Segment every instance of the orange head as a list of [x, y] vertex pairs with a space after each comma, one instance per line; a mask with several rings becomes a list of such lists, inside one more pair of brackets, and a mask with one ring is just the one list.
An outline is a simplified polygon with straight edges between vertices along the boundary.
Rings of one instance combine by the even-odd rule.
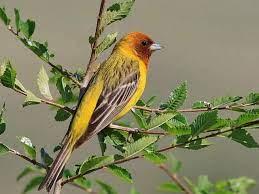
[[159, 44], [154, 43], [154, 41], [148, 36], [140, 32], [131, 32], [122, 38], [118, 43], [115, 48], [121, 48], [132, 54], [133, 54], [139, 58], [146, 64], [148, 64], [150, 56], [154, 51], [159, 50], [162, 48]]

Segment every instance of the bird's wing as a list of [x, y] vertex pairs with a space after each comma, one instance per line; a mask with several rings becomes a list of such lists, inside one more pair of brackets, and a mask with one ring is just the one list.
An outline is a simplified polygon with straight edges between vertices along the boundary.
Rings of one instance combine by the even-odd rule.
[[[104, 88], [99, 98], [96, 106], [85, 134], [80, 139], [78, 143], [77, 142], [78, 146], [85, 141], [91, 138], [91, 137], [99, 132], [113, 121], [113, 120], [123, 109], [127, 104], [137, 89], [140, 74], [138, 69], [134, 68], [131, 72], [128, 72], [126, 76], [117, 83], [113, 88], [108, 87], [113, 84], [107, 83], [104, 84]], [[106, 81], [109, 82], [109, 80]]]

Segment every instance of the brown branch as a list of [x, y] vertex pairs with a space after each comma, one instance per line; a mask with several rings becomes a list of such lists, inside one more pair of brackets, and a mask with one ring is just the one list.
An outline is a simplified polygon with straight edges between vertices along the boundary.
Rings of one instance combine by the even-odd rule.
[[32, 164], [45, 169], [47, 168], [46, 166], [40, 163], [35, 160], [30, 158], [25, 155], [24, 155], [17, 151], [13, 149], [8, 147], [9, 151], [8, 149], [9, 153], [11, 153], [29, 162]]
[[169, 169], [163, 164], [161, 164], [160, 166], [159, 164], [159, 168], [163, 170], [172, 180], [172, 181], [176, 183], [185, 194], [192, 194], [192, 193], [187, 186], [183, 183], [181, 181], [176, 173], [171, 173]]
[[147, 130], [136, 128], [126, 127], [118, 125], [112, 124], [111, 125], [110, 123], [109, 128], [117, 130], [124, 131], [130, 133], [139, 133], [146, 134], [157, 135], [161, 135], [165, 136], [170, 134], [166, 132], [159, 132]]
[[[49, 61], [47, 61], [43, 59], [40, 57], [38, 58], [40, 58], [49, 65], [53, 68], [58, 71], [63, 75], [70, 79], [73, 83], [79, 87], [81, 87], [81, 83], [75, 78], [74, 79], [73, 75], [66, 70], [63, 70], [59, 67], [55, 65]], [[9, 25], [8, 28], [9, 31], [20, 40], [21, 40], [23, 39], [19, 36], [18, 32], [15, 32], [12, 27], [12, 26]]]
[[[245, 104], [231, 105], [229, 105], [220, 107], [204, 108], [192, 109], [194, 108], [181, 109], [175, 110], [178, 112], [196, 112], [204, 112], [214, 110], [231, 110], [235, 108], [244, 108], [246, 107], [255, 105], [255, 103], [249, 103]], [[168, 110], [156, 108], [152, 108], [144, 106], [134, 106], [134, 108], [142, 110], [147, 112], [156, 113], [163, 113], [168, 112]]]
[[[157, 152], [164, 152], [178, 147], [182, 147], [188, 144], [196, 141], [210, 138], [215, 137], [222, 134], [233, 131], [240, 128], [245, 127], [251, 126], [257, 124], [259, 124], [259, 120], [255, 120], [247, 123], [241, 126], [230, 127], [225, 129], [225, 130], [214, 132], [211, 133], [202, 137], [200, 137], [193, 139], [189, 140], [189, 141], [173, 145], [157, 150]], [[137, 155], [139, 156], [128, 157], [130, 158], [125, 158], [118, 160], [115, 161], [109, 164], [93, 169], [80, 174], [74, 176], [67, 179], [62, 182], [62, 185], [66, 184], [73, 181], [74, 180], [87, 174], [97, 171], [106, 167], [113, 164], [119, 164], [123, 163], [140, 158], [143, 158], [143, 155]]]
[[93, 64], [96, 60], [96, 57], [95, 50], [97, 46], [97, 42], [100, 34], [99, 35], [100, 28], [101, 18], [104, 11], [106, 0], [101, 0], [101, 2], [98, 16], [97, 21], [95, 32], [94, 38], [94, 42], [91, 45], [91, 53], [89, 61], [87, 65], [86, 70], [85, 76], [83, 81], [83, 85], [82, 83], [81, 88], [86, 88], [91, 78], [95, 72], [95, 69]]
[[[66, 111], [72, 113], [70, 114], [74, 114], [74, 110], [66, 106], [62, 105], [50, 100], [44, 99], [39, 99], [42, 101], [40, 102], [46, 104], [50, 105], [66, 110]], [[14, 87], [13, 90], [17, 92], [18, 93], [23, 94], [21, 95], [27, 96], [27, 93], [21, 90]]]

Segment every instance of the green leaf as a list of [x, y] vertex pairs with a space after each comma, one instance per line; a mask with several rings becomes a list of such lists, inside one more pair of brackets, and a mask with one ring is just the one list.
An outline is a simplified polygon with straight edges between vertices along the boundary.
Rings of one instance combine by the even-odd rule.
[[100, 24], [100, 28], [98, 34], [100, 35], [102, 31], [103, 31], [105, 27], [113, 23], [114, 22], [121, 20], [126, 17], [129, 13], [135, 1], [136, 0], [126, 0], [120, 3], [116, 3], [109, 7], [106, 12], [104, 12], [101, 18]]
[[133, 109], [131, 111], [134, 116], [134, 117], [136, 121], [140, 127], [140, 128], [145, 129], [147, 129], [147, 122], [145, 118], [140, 112], [139, 110]]
[[198, 150], [209, 146], [212, 145], [211, 143], [206, 140], [202, 140], [201, 139], [194, 141], [184, 146], [184, 148], [186, 148], [192, 150]]
[[10, 20], [6, 14], [5, 12], [5, 8], [0, 8], [0, 17], [6, 26], [10, 24]]
[[157, 97], [158, 96], [153, 96], [149, 98], [146, 103], [146, 107], [147, 105], [148, 107], [153, 105]]
[[73, 96], [73, 94], [71, 88], [68, 84], [66, 80], [66, 78], [62, 77], [60, 77], [57, 81], [56, 85], [59, 92], [61, 96], [63, 101], [66, 102], [70, 102], [72, 100]]
[[131, 187], [130, 194], [140, 194], [134, 187], [132, 189]]
[[174, 112], [169, 112], [167, 113], [163, 113], [159, 115], [158, 114], [155, 118], [154, 117], [148, 125], [147, 128], [149, 130], [151, 130], [155, 128], [159, 127], [165, 123], [170, 120], [175, 116], [178, 114]]
[[43, 181], [44, 177], [42, 176], [39, 176], [35, 177], [28, 182], [30, 183], [27, 183], [24, 190], [23, 189], [23, 194], [27, 193], [33, 190], [34, 189]]
[[116, 39], [116, 38], [118, 34], [116, 31], [115, 33], [111, 33], [107, 35], [104, 39], [97, 47], [95, 51], [96, 55], [97, 56], [103, 52], [107, 49], [113, 44], [115, 43]]
[[208, 108], [208, 104], [210, 104], [204, 101], [198, 101], [196, 102], [192, 105], [193, 110], [194, 109], [199, 109], [204, 108]]
[[89, 190], [87, 189], [91, 189], [92, 185], [91, 181], [87, 179], [84, 177], [80, 177], [76, 179], [72, 182], [75, 183], [77, 185], [79, 185], [80, 187], [84, 187], [82, 188]]
[[174, 120], [171, 120], [167, 122], [161, 126], [165, 131], [173, 135], [187, 135], [191, 134], [191, 127], [188, 125], [184, 125], [186, 124], [179, 123], [179, 121], [177, 121], [173, 119]]
[[6, 60], [8, 61], [4, 61], [1, 67], [1, 74], [2, 74], [0, 78], [1, 79], [1, 83], [6, 87], [10, 88], [14, 88], [15, 84], [16, 74], [16, 72], [11, 65], [10, 61]]
[[107, 184], [102, 181], [98, 180], [96, 180], [96, 182], [106, 194], [117, 194], [117, 190], [116, 192], [115, 189], [111, 186]]
[[132, 177], [130, 173], [130, 171], [129, 173], [126, 169], [119, 166], [114, 165], [110, 165], [106, 168], [115, 175], [119, 177], [123, 180], [130, 183], [133, 183]]
[[43, 66], [42, 66], [40, 70], [38, 75], [37, 82], [39, 89], [42, 95], [46, 98], [50, 100], [54, 99], [53, 98], [50, 92], [49, 85], [49, 78]]
[[23, 107], [25, 107], [29, 105], [33, 105], [41, 103], [41, 99], [35, 96], [31, 91], [27, 90], [27, 95], [25, 100], [23, 104]]
[[258, 104], [259, 102], [259, 93], [250, 93], [245, 99], [245, 103], [251, 104], [249, 103], [254, 104]]
[[240, 100], [241, 99], [243, 98], [239, 96], [225, 96], [223, 97], [217, 98], [211, 101], [211, 105], [213, 106], [213, 108], [221, 107], [220, 106], [235, 102]]
[[24, 168], [21, 173], [17, 176], [16, 181], [18, 181], [24, 177], [32, 172], [33, 172], [37, 169], [36, 168], [31, 166], [28, 166]]
[[0, 135], [4, 133], [6, 129], [6, 124], [3, 118], [3, 114], [5, 110], [5, 103], [4, 103], [0, 112]]
[[251, 110], [241, 115], [236, 119], [234, 123], [236, 126], [240, 126], [245, 125], [245, 124], [255, 120], [259, 119], [259, 109], [255, 109]]
[[46, 166], [50, 166], [48, 165], [52, 164], [53, 160], [53, 158], [46, 152], [44, 148], [41, 148], [40, 152], [41, 154], [41, 159], [42, 163]]
[[114, 155], [109, 155], [111, 156], [107, 156], [95, 157], [90, 159], [84, 162], [83, 163], [80, 167], [79, 171], [80, 173], [84, 173], [90, 170], [95, 169], [99, 167], [107, 165], [115, 161]]
[[202, 175], [198, 177], [197, 188], [201, 193], [210, 193], [211, 188], [212, 190], [213, 184], [209, 181], [208, 176], [204, 176]]
[[185, 100], [186, 100], [187, 94], [187, 82], [185, 81], [172, 91], [170, 95], [169, 99], [167, 103], [161, 105], [161, 108], [166, 109], [176, 110], [177, 109], [182, 106]]
[[25, 137], [17, 137], [22, 144], [23, 144], [24, 150], [27, 156], [28, 155], [31, 159], [35, 160], [36, 158], [36, 150], [35, 146], [34, 146], [29, 138]]
[[19, 10], [15, 8], [14, 11], [15, 15], [15, 19], [16, 29], [18, 33], [20, 30], [20, 15]]
[[203, 113], [197, 116], [197, 117], [191, 125], [192, 133], [193, 136], [196, 136], [201, 133], [205, 131], [211, 127], [213, 125], [217, 123], [217, 113], [219, 113], [215, 110], [213, 111], [211, 111]]
[[155, 164], [162, 164], [166, 162], [167, 161], [167, 157], [164, 155], [158, 152], [148, 152], [144, 154], [144, 158], [145, 158], [154, 163]]
[[21, 31], [27, 39], [30, 39], [34, 32], [35, 28], [35, 22], [29, 19], [25, 22], [24, 23], [21, 19], [19, 23], [19, 27]]
[[20, 90], [24, 92], [28, 91], [26, 89], [18, 79], [16, 77], [15, 82], [15, 87]]
[[182, 167], [182, 162], [178, 160], [171, 154], [170, 157], [170, 162], [172, 167], [171, 168], [172, 171], [176, 173], [180, 171]]
[[58, 110], [55, 116], [55, 120], [58, 121], [64, 121], [68, 119], [71, 115], [72, 114], [68, 112], [63, 109], [58, 109]]
[[10, 150], [7, 146], [2, 143], [0, 143], [0, 156], [3, 155], [7, 154]]
[[232, 140], [237, 142], [249, 148], [258, 148], [259, 146], [259, 145], [254, 139], [251, 135], [252, 134], [248, 133], [245, 129], [236, 129], [238, 130], [234, 130], [229, 136], [228, 134], [228, 138], [232, 139]]
[[124, 157], [130, 157], [140, 152], [150, 145], [157, 141], [158, 137], [154, 136], [153, 136], [149, 135], [151, 136], [146, 136], [141, 138], [134, 142], [124, 147], [125, 150]]
[[105, 142], [105, 138], [106, 136], [104, 132], [105, 131], [102, 131], [97, 134], [99, 143], [101, 150], [102, 156], [104, 156], [104, 154], [107, 148], [107, 146]]
[[181, 188], [174, 183], [172, 182], [167, 182], [169, 183], [164, 183], [157, 187], [159, 188], [156, 188], [160, 191], [171, 192], [182, 192]]

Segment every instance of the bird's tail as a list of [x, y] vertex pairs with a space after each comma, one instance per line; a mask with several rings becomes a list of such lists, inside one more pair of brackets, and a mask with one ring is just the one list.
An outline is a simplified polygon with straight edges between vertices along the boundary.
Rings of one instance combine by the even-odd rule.
[[48, 170], [46, 175], [44, 179], [40, 185], [38, 189], [39, 190], [46, 186], [47, 191], [49, 192], [54, 184], [58, 181], [59, 177], [63, 170], [66, 163], [71, 155], [71, 154], [73, 150], [73, 146], [71, 146], [71, 144], [68, 138], [53, 163], [50, 169]]

